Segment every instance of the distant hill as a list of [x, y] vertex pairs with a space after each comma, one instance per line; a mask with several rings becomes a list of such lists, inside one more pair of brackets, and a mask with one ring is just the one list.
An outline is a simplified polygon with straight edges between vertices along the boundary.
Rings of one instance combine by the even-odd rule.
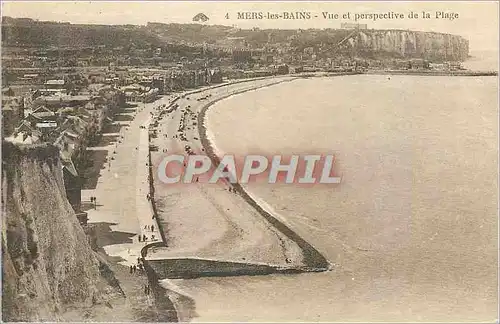
[[157, 45], [161, 43], [158, 38], [143, 27], [130, 25], [120, 26], [96, 25], [84, 25], [64, 23], [44, 22], [39, 22], [29, 19], [15, 19], [4, 17], [2, 24], [2, 46], [24, 46], [28, 47], [51, 46], [67, 46], [80, 47], [106, 45], [113, 47], [124, 46], [134, 44], [139, 47], [150, 45]]
[[80, 47], [104, 45], [108, 47], [120, 47], [133, 45], [140, 48], [170, 44], [180, 44], [192, 46], [208, 45], [217, 48], [260, 49], [264, 48], [276, 50], [286, 48], [288, 52], [295, 53], [310, 52], [320, 57], [330, 57], [341, 54], [365, 58], [419, 58], [437, 60], [465, 60], [469, 55], [469, 42], [460, 36], [448, 34], [402, 30], [379, 30], [367, 29], [356, 31], [344, 29], [309, 29], [305, 30], [249, 29], [240, 29], [227, 26], [194, 24], [167, 24], [150, 22], [146, 26], [124, 25], [87, 25], [36, 21], [29, 19], [19, 19], [4, 17], [2, 24], [2, 46], [31, 47], [65, 46]]
[[233, 28], [232, 27], [216, 25], [186, 24], [178, 24], [174, 23], [170, 24], [157, 23], [149, 22], [144, 29], [148, 32], [153, 34], [165, 40], [173, 42], [205, 43], [203, 42], [214, 43], [223, 39], [232, 33]]

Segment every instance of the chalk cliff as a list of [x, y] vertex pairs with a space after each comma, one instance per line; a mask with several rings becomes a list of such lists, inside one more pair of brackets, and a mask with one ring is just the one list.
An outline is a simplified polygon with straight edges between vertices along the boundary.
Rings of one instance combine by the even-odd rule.
[[366, 54], [371, 53], [375, 56], [382, 53], [393, 54], [406, 58], [420, 58], [433, 60], [454, 61], [459, 61], [467, 59], [469, 52], [469, 41], [460, 36], [440, 33], [396, 30], [362, 30], [354, 37], [350, 38], [348, 42], [352, 48], [360, 50]]
[[75, 307], [89, 307], [101, 300], [104, 284], [99, 273], [99, 262], [90, 247], [83, 230], [79, 224], [66, 197], [58, 149], [50, 145], [19, 147], [9, 143], [3, 143], [2, 152], [2, 219], [3, 223], [2, 232], [2, 279], [3, 283], [2, 308], [4, 321], [44, 321], [65, 320], [59, 315]]

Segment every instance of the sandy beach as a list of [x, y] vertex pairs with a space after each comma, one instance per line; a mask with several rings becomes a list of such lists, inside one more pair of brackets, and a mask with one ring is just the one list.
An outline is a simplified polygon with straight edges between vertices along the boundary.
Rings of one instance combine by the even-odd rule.
[[[162, 183], [155, 176], [155, 196], [160, 218], [167, 232], [168, 247], [151, 249], [149, 259], [160, 259], [176, 257], [193, 257], [224, 261], [247, 262], [277, 265], [302, 265], [302, 257], [300, 248], [265, 220], [239, 195], [229, 191], [229, 185], [198, 183], [173, 185], [169, 186]], [[282, 80], [268, 79], [241, 83], [212, 89], [182, 98], [176, 103], [180, 106], [174, 111], [160, 119], [157, 129], [158, 137], [151, 142], [158, 147], [158, 152], [152, 152], [154, 170], [163, 156], [168, 152], [183, 153], [185, 145], [189, 145], [194, 153], [203, 154], [203, 148], [197, 126], [199, 113], [208, 103], [235, 93], [265, 86], [288, 78]], [[197, 100], [204, 97], [208, 99]]]
[[[443, 79], [435, 77], [393, 76], [390, 80], [382, 76], [363, 75], [293, 81], [262, 89], [248, 95], [235, 96], [212, 107], [207, 114], [208, 126], [220, 150], [242, 154], [256, 149], [266, 152], [283, 152], [286, 147], [304, 152], [316, 148], [337, 151], [338, 169], [344, 176], [341, 188], [298, 188], [294, 186], [249, 185], [252, 192], [280, 213], [297, 233], [320, 250], [335, 266], [335, 270], [315, 274], [279, 275], [230, 278], [204, 278], [174, 282], [195, 300], [197, 316], [193, 321], [339, 321], [344, 322], [397, 321], [428, 322], [493, 321], [497, 308], [497, 267], [490, 262], [497, 257], [496, 149], [497, 129], [496, 80], [492, 78], [473, 79], [466, 77]], [[377, 84], [377, 98], [360, 94], [370, 84]], [[473, 175], [465, 187], [460, 177], [465, 168]], [[460, 96], [465, 90], [475, 94], [465, 101]], [[479, 165], [474, 157], [487, 156]], [[244, 105], [250, 99], [254, 105]]]
[[[160, 281], [165, 293], [173, 303], [180, 321], [214, 320], [297, 319], [313, 318], [298, 310], [285, 317], [283, 307], [268, 307], [269, 313], [256, 317], [255, 311], [241, 316], [243, 295], [251, 296], [251, 304], [258, 308], [263, 294], [269, 293], [268, 284], [273, 286], [273, 290], [287, 291], [287, 297], [266, 298], [266, 303], [291, 301], [291, 286], [302, 290], [311, 283], [314, 288], [306, 289], [307, 300], [315, 300], [310, 312], [330, 321], [335, 314], [346, 320], [360, 319], [359, 310], [367, 311], [365, 304], [351, 305], [353, 298], [366, 295], [368, 299], [375, 298], [370, 291], [374, 278], [392, 289], [400, 289], [402, 298], [412, 305], [434, 309], [418, 318], [433, 318], [438, 304], [448, 309], [437, 318], [456, 318], [457, 304], [452, 296], [445, 304], [436, 302], [437, 292], [427, 286], [412, 286], [411, 279], [395, 274], [400, 257], [388, 242], [377, 243], [377, 239], [386, 238], [390, 240], [392, 236], [384, 233], [391, 230], [392, 226], [380, 224], [374, 239], [368, 234], [372, 227], [358, 226], [361, 235], [354, 235], [349, 241], [331, 229], [336, 219], [311, 219], [284, 207], [281, 203], [269, 205], [262, 197], [273, 197], [263, 189], [243, 188], [234, 191], [226, 184], [209, 185], [205, 182], [167, 185], [159, 181], [156, 172], [159, 163], [166, 154], [186, 154], [186, 144], [196, 154], [208, 154], [207, 148], [220, 156], [226, 152], [214, 143], [215, 135], [206, 126], [204, 113], [214, 102], [278, 82], [292, 78], [275, 78], [250, 81], [208, 89], [201, 89], [196, 93], [179, 94], [175, 102], [177, 108], [162, 113], [176, 97], [164, 97], [151, 104], [142, 105], [128, 127], [124, 127], [119, 135], [123, 142], [107, 148], [111, 156], [117, 156], [111, 163], [111, 170], [103, 169], [97, 189], [86, 194], [98, 197], [97, 210], [90, 210], [90, 222], [109, 224], [117, 238], [126, 233], [127, 240], [120, 242], [115, 240], [105, 247], [107, 254], [122, 258], [122, 264], [133, 264], [145, 243], [138, 243], [137, 235], [147, 235], [150, 243], [152, 234], [159, 241], [161, 236], [155, 224], [155, 233], [143, 228], [154, 223], [151, 205], [146, 197], [148, 190], [148, 151], [150, 143], [158, 148], [151, 153], [156, 208], [166, 241], [166, 246], [149, 248], [147, 260], [154, 261], [202, 260], [300, 268], [311, 262], [304, 247], [317, 244], [337, 271], [291, 276], [276, 275], [234, 278], [166, 279]], [[398, 314], [384, 312], [385, 307], [398, 310], [377, 297], [373, 302], [379, 311], [372, 310], [369, 316], [382, 320], [396, 317], [401, 319], [411, 315], [411, 310], [402, 309]], [[299, 240], [292, 239], [259, 212], [259, 207], [299, 235]], [[231, 291], [239, 297], [233, 301], [230, 311], [221, 310], [217, 303], [226, 300], [227, 285], [233, 287]], [[239, 118], [237, 106], [234, 116], [228, 115], [226, 106], [225, 115], [229, 122], [246, 123]], [[324, 303], [332, 303], [336, 305], [331, 312], [323, 312]], [[418, 269], [402, 269], [403, 273], [417, 271], [419, 278], [423, 276]], [[158, 134], [148, 141], [148, 128]], [[379, 267], [377, 259], [386, 263], [395, 265]], [[111, 197], [104, 202], [98, 200], [103, 194]], [[350, 217], [344, 226], [355, 226]], [[271, 127], [273, 121], [265, 119], [266, 127]], [[239, 283], [241, 289], [231, 286], [230, 282]], [[470, 319], [470, 313], [463, 310], [462, 315]], [[413, 246], [418, 256], [424, 252]], [[422, 295], [429, 296], [428, 301], [421, 301]], [[279, 201], [289, 199], [285, 197], [274, 197]], [[322, 244], [318, 237], [328, 243]], [[391, 303], [399, 303], [395, 298]]]
[[[106, 160], [100, 172], [95, 189], [82, 190], [82, 201], [90, 205], [90, 197], [97, 197], [96, 206], [87, 210], [89, 223], [109, 226], [112, 238], [103, 248], [108, 255], [123, 259], [120, 263], [127, 266], [136, 264], [141, 250], [146, 244], [161, 241], [161, 235], [154, 219], [151, 204], [147, 197], [149, 192], [148, 173], [148, 153], [150, 144], [158, 145], [159, 151], [151, 153], [153, 163], [161, 158], [163, 150], [182, 152], [186, 143], [172, 137], [178, 133], [179, 122], [182, 116], [180, 111], [191, 103], [193, 114], [204, 105], [207, 101], [196, 101], [195, 97], [213, 95], [226, 96], [231, 93], [264, 85], [276, 81], [262, 80], [261, 81], [237, 83], [221, 87], [210, 87], [189, 99], [184, 93], [162, 97], [151, 103], [138, 103], [136, 109], [129, 109], [117, 115], [110, 128], [118, 132], [103, 133], [103, 137], [116, 138], [116, 142], [103, 140], [104, 145], [88, 148], [93, 151], [105, 152]], [[158, 258], [186, 256], [240, 260], [241, 252], [257, 246], [274, 245], [275, 241], [269, 241], [262, 245], [262, 240], [266, 240], [262, 233], [268, 230], [273, 231], [242, 199], [235, 195], [228, 195], [227, 189], [219, 186], [204, 186], [193, 184], [172, 188], [166, 187], [155, 179], [156, 201], [160, 211], [160, 220], [166, 223], [169, 249], [152, 249], [149, 258]], [[160, 121], [158, 126], [159, 136], [149, 143], [148, 138], [149, 125], [160, 110], [160, 106], [170, 104], [177, 96], [180, 107]], [[283, 247], [273, 252], [259, 251], [255, 252], [255, 261], [274, 263], [285, 262]], [[198, 140], [197, 128], [191, 125], [186, 128], [184, 133], [192, 148], [201, 152], [201, 144]], [[300, 258], [292, 244], [285, 249], [296, 262], [300, 264]], [[139, 236], [146, 236], [147, 240], [139, 243]], [[280, 241], [279, 234], [270, 234], [276, 240]], [[233, 244], [240, 244], [239, 248], [235, 250]]]

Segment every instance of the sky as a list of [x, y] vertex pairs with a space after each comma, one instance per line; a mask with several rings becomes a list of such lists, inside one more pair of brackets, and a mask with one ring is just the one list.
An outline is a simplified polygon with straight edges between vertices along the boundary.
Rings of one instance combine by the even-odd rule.
[[[318, 1], [311, 2], [301, 1], [270, 2], [238, 1], [114, 1], [2, 1], [2, 16], [21, 17], [43, 20], [91, 24], [129, 24], [144, 25], [148, 22], [173, 23], [193, 23], [192, 18], [200, 12], [206, 14], [210, 20], [205, 23], [232, 26], [243, 28], [287, 28], [291, 29], [326, 28], [340, 28], [341, 22], [353, 22], [354, 14], [383, 13], [395, 13], [404, 15], [404, 19], [385, 19], [374, 21], [370, 19], [363, 19], [356, 22], [368, 24], [368, 28], [381, 29], [403, 29], [449, 33], [462, 36], [470, 41], [470, 51], [498, 51], [499, 29], [499, 1], [421, 1], [417, 2], [389, 1], [332, 1], [328, 2]], [[312, 18], [307, 20], [273, 19], [249, 20], [238, 19], [238, 12], [252, 12], [275, 13], [305, 11], [311, 13]], [[338, 19], [323, 19], [323, 12], [340, 14]], [[452, 19], [435, 17], [437, 12], [441, 12], [458, 18]], [[419, 18], [409, 18], [408, 14], [412, 11], [418, 14]], [[429, 13], [431, 17], [427, 19], [422, 18], [422, 11]], [[350, 19], [342, 17], [350, 12]]]

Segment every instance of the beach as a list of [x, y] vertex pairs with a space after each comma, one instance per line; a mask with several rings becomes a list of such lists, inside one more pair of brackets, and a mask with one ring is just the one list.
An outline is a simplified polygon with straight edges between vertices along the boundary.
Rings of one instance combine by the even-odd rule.
[[[254, 80], [178, 94], [140, 107], [132, 123], [124, 129], [124, 148], [108, 148], [116, 153], [120, 169], [103, 170], [102, 175], [112, 188], [122, 188], [113, 207], [114, 213], [109, 213], [111, 200], [89, 213], [90, 221], [106, 223], [123, 232], [154, 235], [158, 244], [147, 251], [148, 262], [190, 263], [199, 273], [190, 279], [177, 275], [159, 282], [173, 304], [180, 321], [272, 321], [340, 320], [344, 321], [393, 320], [440, 320], [477, 319], [476, 313], [493, 314], [494, 306], [495, 269], [482, 262], [495, 256], [494, 183], [486, 172], [493, 167], [487, 163], [472, 179], [483, 183], [458, 189], [458, 183], [442, 184], [439, 190], [431, 189], [439, 174], [450, 180], [466, 166], [472, 166], [465, 153], [484, 155], [494, 149], [496, 124], [484, 124], [494, 112], [494, 94], [484, 84], [491, 84], [492, 79], [478, 80], [456, 77], [449, 82], [453, 91], [461, 92], [464, 87], [477, 92], [482, 101], [473, 101], [446, 113], [438, 110], [444, 98], [431, 98], [435, 104], [412, 102], [410, 93], [402, 92], [405, 103], [400, 110], [388, 110], [387, 101], [397, 106], [401, 85], [419, 88], [422, 76], [393, 76], [389, 81], [385, 76], [362, 75], [299, 79], [288, 77]], [[156, 170], [162, 158], [168, 154], [186, 154], [186, 144], [195, 154], [220, 155], [227, 153], [242, 155], [248, 152], [289, 153], [295, 150], [337, 152], [344, 181], [340, 187], [299, 189], [284, 185], [249, 184], [237, 189], [226, 184], [195, 183], [167, 185], [158, 180]], [[311, 260], [305, 252], [309, 247], [329, 265], [318, 273], [249, 275], [237, 276], [225, 267], [230, 264], [249, 268], [270, 266], [276, 269], [311, 269]], [[122, 264], [132, 264], [146, 243], [139, 243], [133, 234], [133, 243], [110, 242], [105, 248], [106, 253], [123, 259]], [[386, 96], [369, 104], [356, 94], [366, 82], [378, 82]], [[152, 219], [151, 203], [148, 199], [148, 145], [157, 146], [151, 153], [157, 220]], [[440, 129], [443, 119], [451, 115], [459, 128]], [[485, 207], [476, 226], [468, 219], [477, 213], [479, 205]], [[163, 233], [144, 230], [144, 225], [160, 223]], [[437, 195], [448, 208], [433, 209], [433, 196]], [[471, 120], [469, 107], [488, 108]], [[355, 128], [353, 124], [362, 126], [354, 134], [339, 136], [331, 132], [347, 132]], [[482, 124], [481, 138], [468, 128]], [[118, 185], [121, 172], [135, 173]], [[333, 110], [329, 116], [318, 115], [318, 108]], [[330, 98], [318, 106], [310, 98]], [[434, 77], [429, 82], [437, 88], [442, 77]], [[443, 143], [450, 157], [440, 156]], [[445, 161], [441, 164], [427, 165], [424, 161]], [[252, 312], [263, 306], [266, 312]], [[495, 162], [495, 156], [488, 156], [486, 160]], [[332, 88], [338, 93], [333, 101]], [[459, 134], [458, 142], [449, 142]], [[164, 235], [166, 246], [159, 243]], [[230, 305], [221, 310], [220, 303]], [[473, 312], [464, 305], [473, 305]]]
[[[302, 190], [284, 185], [268, 186], [250, 185], [245, 189], [278, 217], [285, 220], [295, 232], [318, 249], [334, 266], [334, 270], [316, 274], [276, 275], [254, 277], [181, 279], [168, 280], [168, 284], [183, 292], [196, 306], [187, 318], [196, 321], [371, 321], [418, 320], [429, 321], [492, 320], [496, 311], [496, 269], [487, 261], [496, 258], [496, 154], [496, 78], [399, 76], [387, 77], [363, 75], [303, 80], [298, 80], [231, 97], [210, 108], [207, 113], [208, 136], [220, 153], [244, 154], [250, 151], [287, 153], [298, 149], [336, 151], [339, 157], [338, 164], [344, 180], [340, 188]], [[378, 83], [381, 95], [370, 99], [359, 94], [364, 85]], [[474, 170], [466, 186], [458, 180], [464, 169]], [[468, 102], [454, 100], [466, 89], [471, 93]], [[474, 168], [472, 157], [483, 156], [479, 165]], [[447, 89], [439, 90], [445, 78]], [[221, 303], [229, 306], [221, 310]]]
[[[264, 264], [298, 266], [302, 264], [302, 255], [298, 246], [264, 219], [238, 194], [229, 191], [230, 186], [222, 184], [211, 185], [204, 183], [183, 184], [168, 186], [155, 179], [155, 200], [159, 210], [159, 220], [163, 222], [167, 232], [168, 247], [152, 249], [149, 255], [150, 259], [160, 259], [178, 257], [202, 258], [223, 261], [248, 262]], [[203, 100], [196, 100], [209, 94], [211, 101], [274, 83], [284, 81], [292, 78], [283, 78], [283, 80], [266, 79], [227, 86], [187, 96], [178, 101], [179, 108], [161, 119], [158, 125], [158, 138], [153, 141], [154, 145], [158, 145], [158, 151], [152, 153], [153, 169], [157, 167], [158, 163], [167, 152], [184, 152], [183, 146], [188, 145], [198, 154], [205, 154], [202, 142], [205, 136], [200, 136], [198, 124], [203, 120], [197, 116], [208, 103]], [[175, 134], [185, 137], [185, 141], [174, 138]], [[179, 131], [182, 117], [183, 131]]]

